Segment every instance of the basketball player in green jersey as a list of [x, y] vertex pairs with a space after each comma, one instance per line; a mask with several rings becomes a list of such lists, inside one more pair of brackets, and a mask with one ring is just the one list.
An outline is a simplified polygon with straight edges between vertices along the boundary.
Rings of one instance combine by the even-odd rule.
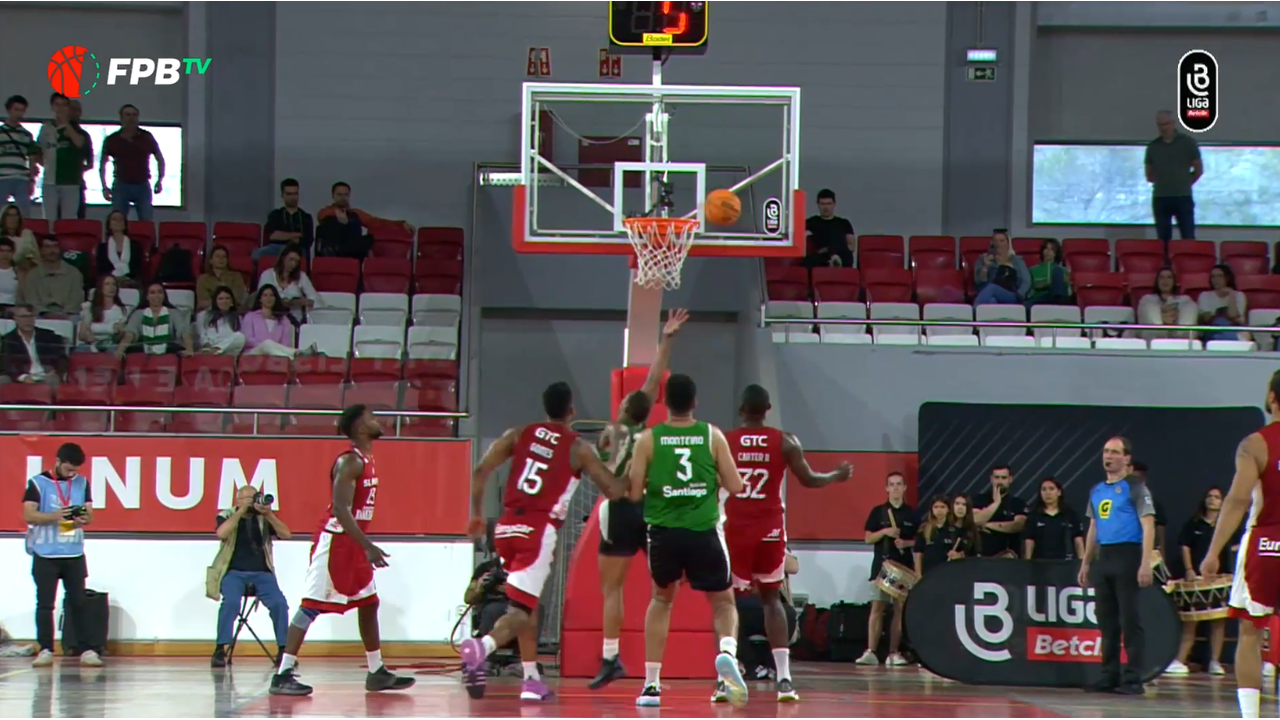
[[747, 702], [747, 687], [736, 662], [738, 614], [732, 589], [729, 557], [723, 534], [723, 500], [744, 490], [727, 440], [718, 427], [692, 417], [696, 402], [696, 386], [690, 376], [675, 374], [666, 381], [665, 398], [670, 420], [642, 433], [636, 442], [630, 469], [630, 498], [644, 498], [644, 517], [649, 526], [648, 557], [654, 592], [645, 619], [646, 664], [645, 685], [636, 705], [659, 706], [660, 702], [660, 671], [668, 633], [671, 609], [678, 582], [684, 577], [693, 589], [705, 593], [713, 611], [714, 628], [720, 644], [715, 668], [728, 700], [739, 707]]
[[[603, 600], [603, 646], [601, 667], [597, 675], [587, 686], [593, 691], [627, 675], [619, 657], [619, 644], [624, 614], [624, 589], [631, 561], [635, 554], [644, 550], [647, 543], [647, 531], [642, 504], [624, 498], [602, 503], [599, 509], [600, 542], [598, 564]], [[618, 477], [626, 479], [636, 439], [645, 428], [652, 407], [657, 398], [659, 384], [668, 366], [674, 337], [688, 317], [687, 310], [676, 309], [669, 312], [656, 358], [641, 390], [631, 393], [623, 400], [616, 423], [611, 424], [602, 436], [599, 449], [607, 467]]]

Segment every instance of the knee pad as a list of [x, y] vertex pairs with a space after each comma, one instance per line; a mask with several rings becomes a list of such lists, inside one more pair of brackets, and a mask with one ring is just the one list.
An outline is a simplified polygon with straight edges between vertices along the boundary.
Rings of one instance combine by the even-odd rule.
[[319, 616], [320, 612], [311, 608], [302, 607], [298, 609], [291, 621], [290, 625], [298, 628], [303, 631], [307, 630], [312, 622]]

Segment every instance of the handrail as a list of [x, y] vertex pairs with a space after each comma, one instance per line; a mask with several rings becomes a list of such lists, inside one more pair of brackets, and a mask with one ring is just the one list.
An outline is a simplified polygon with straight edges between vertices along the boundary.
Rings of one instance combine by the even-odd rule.
[[[17, 404], [0, 404], [0, 409], [7, 411], [29, 411], [104, 412], [137, 412], [193, 414], [200, 413], [213, 413], [259, 415], [306, 415], [321, 416], [328, 415], [337, 416], [342, 414], [342, 409], [297, 408], [198, 407], [107, 405]], [[376, 409], [372, 411], [374, 415], [398, 417], [429, 417], [464, 418], [469, 416], [464, 412], [389, 410]]]
[[762, 317], [762, 325], [856, 325], [914, 327], [1010, 328], [1031, 329], [1129, 330], [1154, 330], [1172, 332], [1237, 332], [1280, 333], [1280, 326], [1227, 326], [1205, 325], [1157, 325], [1130, 323], [1090, 323], [946, 320], [825, 318], [793, 318]]

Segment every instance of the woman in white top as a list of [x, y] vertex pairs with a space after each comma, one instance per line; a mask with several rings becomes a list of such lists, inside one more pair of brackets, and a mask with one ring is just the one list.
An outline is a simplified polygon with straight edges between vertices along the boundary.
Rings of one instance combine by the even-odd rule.
[[[1182, 293], [1173, 270], [1168, 266], [1159, 271], [1156, 277], [1152, 292], [1141, 299], [1137, 307], [1138, 323], [1148, 325], [1194, 325], [1196, 321], [1196, 305], [1190, 297]], [[1171, 338], [1175, 333], [1163, 331], [1145, 331], [1143, 334], [1146, 339]], [[1187, 337], [1189, 333], [1183, 333], [1182, 337]]]
[[84, 302], [77, 334], [78, 343], [76, 350], [82, 352], [114, 352], [123, 337], [129, 308], [125, 306], [119, 296], [119, 284], [116, 278], [110, 275], [103, 275], [98, 278], [95, 289], [89, 301]]
[[270, 285], [278, 290], [280, 299], [296, 319], [303, 320], [305, 311], [313, 308], [319, 296], [306, 273], [301, 269], [302, 255], [296, 247], [287, 247], [279, 256], [274, 267], [264, 271], [258, 281], [258, 288]]
[[22, 272], [35, 266], [39, 261], [37, 241], [32, 231], [24, 227], [23, 218], [20, 210], [15, 204], [8, 204], [0, 215], [0, 236], [10, 239], [15, 244], [15, 252], [14, 263]]
[[140, 243], [129, 238], [127, 234], [128, 226], [127, 219], [123, 211], [115, 210], [110, 213], [105, 221], [106, 229], [103, 241], [98, 245], [96, 253], [96, 275], [114, 275], [122, 287], [133, 288], [138, 287], [143, 268], [143, 249]]
[[0, 237], [0, 312], [4, 311], [15, 304], [19, 277], [14, 260], [16, 245], [9, 237]]
[[[1235, 288], [1236, 283], [1232, 269], [1227, 264], [1220, 264], [1213, 267], [1210, 273], [1211, 290], [1201, 293], [1198, 302], [1201, 324], [1230, 327], [1244, 325], [1247, 317], [1247, 306], [1245, 294]], [[1219, 332], [1208, 332], [1204, 334], [1204, 341], [1248, 339], [1248, 334], [1230, 330]]]
[[241, 329], [241, 318], [235, 302], [234, 294], [228, 287], [222, 286], [214, 290], [212, 306], [208, 309], [201, 312], [198, 327], [202, 353], [238, 356], [245, 346], [246, 338]]

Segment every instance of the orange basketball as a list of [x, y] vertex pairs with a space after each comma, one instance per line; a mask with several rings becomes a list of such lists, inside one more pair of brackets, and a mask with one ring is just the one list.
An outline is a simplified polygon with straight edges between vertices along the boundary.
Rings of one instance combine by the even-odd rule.
[[721, 225], [731, 225], [739, 219], [741, 212], [741, 203], [738, 197], [728, 189], [715, 189], [707, 196], [704, 208], [704, 214], [707, 221], [712, 224]]

